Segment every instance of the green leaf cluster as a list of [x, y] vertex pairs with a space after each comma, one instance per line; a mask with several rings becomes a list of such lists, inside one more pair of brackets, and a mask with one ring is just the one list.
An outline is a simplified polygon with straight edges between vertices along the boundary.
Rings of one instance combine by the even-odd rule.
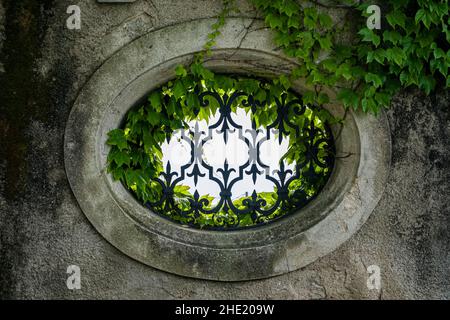
[[[382, 12], [383, 18], [381, 30], [367, 28], [366, 23], [368, 3], [349, 8], [348, 16], [353, 17], [344, 24], [335, 23], [331, 17], [323, 7], [316, 5], [314, 1], [300, 0], [275, 0], [271, 1], [259, 0], [250, 0], [263, 14], [266, 24], [276, 33], [275, 42], [283, 49], [286, 54], [299, 60], [300, 66], [288, 76], [291, 80], [302, 77], [306, 79], [306, 83], [316, 88], [308, 95], [309, 100], [319, 102], [329, 100], [318, 97], [323, 86], [340, 89], [336, 97], [347, 107], [360, 108], [365, 112], [377, 113], [384, 107], [388, 107], [393, 96], [402, 88], [417, 87], [429, 94], [437, 87], [449, 88], [450, 84], [448, 73], [450, 58], [449, 44], [450, 34], [448, 28], [449, 21], [448, 0], [385, 0]], [[340, 32], [357, 29], [356, 40], [350, 43], [343, 43], [339, 36]]]

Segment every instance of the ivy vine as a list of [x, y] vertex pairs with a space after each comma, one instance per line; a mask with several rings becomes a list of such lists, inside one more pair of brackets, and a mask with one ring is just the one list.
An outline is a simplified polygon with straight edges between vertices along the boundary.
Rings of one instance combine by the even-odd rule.
[[[128, 112], [125, 127], [110, 131], [107, 143], [112, 147], [108, 156], [108, 170], [116, 180], [120, 180], [143, 202], [150, 201], [160, 196], [160, 186], [153, 181], [163, 170], [161, 145], [175, 130], [186, 127], [189, 120], [208, 120], [217, 110], [217, 105], [212, 104], [207, 108], [200, 108], [197, 94], [203, 90], [230, 91], [241, 90], [260, 100], [272, 101], [288, 90], [295, 79], [304, 78], [311, 89], [302, 93], [303, 104], [320, 106], [329, 102], [331, 98], [322, 89], [326, 87], [336, 89], [337, 98], [345, 107], [377, 114], [381, 109], [389, 106], [392, 98], [401, 88], [416, 87], [429, 94], [437, 88], [449, 88], [448, 69], [450, 58], [448, 0], [419, 1], [401, 0], [387, 0], [382, 7], [382, 28], [371, 30], [366, 25], [368, 4], [353, 5], [347, 1], [347, 20], [343, 23], [336, 22], [330, 15], [327, 8], [315, 1], [293, 0], [249, 0], [263, 15], [266, 25], [275, 32], [275, 43], [290, 57], [296, 58], [300, 64], [290, 73], [271, 79], [265, 87], [256, 79], [235, 77], [230, 75], [216, 74], [204, 66], [203, 61], [210, 55], [228, 15], [236, 9], [233, 0], [223, 0], [223, 9], [213, 26], [202, 51], [196, 54], [190, 65], [178, 65], [175, 70], [176, 78], [149, 94], [147, 103]], [[275, 116], [267, 111], [260, 111], [253, 116], [258, 125], [267, 125]], [[191, 192], [184, 186], [179, 186], [174, 192], [174, 196], [180, 199], [192, 198]], [[323, 123], [337, 121], [322, 108], [319, 117]], [[292, 161], [299, 141], [293, 140], [286, 157]], [[201, 227], [217, 223], [206, 216], [195, 222]], [[344, 40], [341, 35], [353, 31], [353, 39]], [[270, 201], [274, 194], [259, 195]], [[235, 203], [242, 204], [243, 198]]]
[[[288, 56], [297, 58], [300, 64], [288, 77], [292, 80], [301, 77], [305, 78], [307, 83], [316, 89], [307, 94], [307, 102], [315, 101], [320, 104], [328, 102], [329, 97], [319, 89], [325, 86], [338, 89], [337, 98], [347, 107], [360, 108], [365, 112], [379, 113], [380, 109], [388, 107], [392, 98], [400, 89], [408, 87], [418, 87], [428, 95], [437, 87], [448, 88], [450, 84], [448, 77], [448, 68], [450, 61], [449, 41], [450, 35], [448, 28], [449, 21], [448, 0], [391, 0], [385, 1], [381, 11], [383, 19], [381, 29], [369, 29], [366, 25], [366, 20], [370, 14], [366, 11], [371, 2], [352, 7], [351, 1], [344, 2], [349, 6], [346, 20], [341, 24], [335, 22], [322, 5], [318, 5], [313, 1], [278, 0], [271, 1], [259, 0], [250, 0], [263, 14], [266, 23], [276, 34], [275, 40]], [[355, 39], [343, 41], [340, 35], [351, 30], [355, 31]]]
[[[266, 223], [299, 208], [295, 202], [281, 206], [271, 214], [265, 216], [252, 211], [240, 217], [230, 209], [209, 214], [189, 211], [191, 203], [204, 202], [203, 210], [211, 211], [215, 198], [206, 193], [198, 199], [188, 185], [178, 184], [172, 187], [170, 200], [159, 201], [164, 198], [163, 185], [156, 180], [163, 173], [169, 174], [166, 169], [168, 163], [163, 164], [162, 145], [173, 137], [173, 133], [179, 129], [191, 129], [188, 123], [205, 120], [208, 124], [220, 107], [219, 101], [215, 99], [208, 99], [207, 103], [202, 103], [199, 98], [202, 94], [214, 92], [220, 96], [232, 97], [234, 93], [238, 93], [230, 106], [231, 111], [234, 115], [240, 107], [250, 116], [256, 128], [265, 128], [278, 123], [286, 130], [277, 134], [289, 138], [287, 152], [280, 158], [280, 163], [293, 164], [306, 162], [298, 176], [288, 184], [288, 197], [297, 198], [304, 205], [320, 191], [329, 177], [334, 157], [334, 148], [322, 140], [331, 138], [326, 126], [333, 118], [324, 108], [306, 107], [301, 114], [293, 107], [286, 110], [290, 126], [286, 126], [280, 116], [280, 108], [289, 105], [297, 106], [298, 98], [293, 92], [286, 89], [280, 90], [270, 82], [253, 78], [228, 76], [216, 74], [213, 80], [204, 80], [206, 74], [197, 74], [197, 66], [193, 65], [189, 73], [184, 69], [178, 67], [179, 78], [153, 91], [148, 97], [148, 102], [129, 111], [123, 128], [115, 129], [109, 132], [107, 142], [111, 147], [108, 157], [108, 170], [116, 180], [120, 180], [140, 200], [154, 211], [182, 223], [201, 228], [210, 227], [245, 227], [261, 223]], [[278, 195], [277, 188], [272, 192], [257, 192], [258, 201], [264, 201], [266, 210], [276, 206]], [[233, 206], [242, 211], [255, 200], [252, 196], [240, 196], [233, 200]], [[310, 161], [306, 158], [310, 152], [314, 153]], [[264, 108], [255, 107], [263, 104]], [[317, 132], [313, 137], [311, 132]]]

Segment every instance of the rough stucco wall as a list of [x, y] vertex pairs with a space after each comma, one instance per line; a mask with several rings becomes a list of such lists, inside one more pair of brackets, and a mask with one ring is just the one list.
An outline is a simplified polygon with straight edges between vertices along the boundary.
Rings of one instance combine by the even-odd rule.
[[[78, 91], [103, 61], [124, 44], [146, 32], [179, 22], [215, 16], [220, 10], [220, 0], [171, 1], [163, 0], [139, 0], [132, 4], [116, 5], [98, 4], [93, 0], [68, 1], [0, 0], [0, 7], [0, 180], [0, 298], [267, 298], [286, 299], [309, 298], [450, 298], [449, 267], [450, 238], [449, 231], [450, 156], [449, 91], [426, 97], [417, 92], [404, 92], [398, 95], [388, 113], [392, 134], [392, 171], [384, 196], [368, 221], [354, 237], [333, 253], [300, 270], [270, 279], [237, 283], [223, 283], [188, 279], [162, 272], [134, 261], [121, 253], [104, 240], [89, 223], [79, 208], [66, 179], [63, 160], [63, 136], [66, 120]], [[65, 29], [66, 7], [77, 3], [82, 9], [82, 28], [79, 32]], [[369, 291], [366, 286], [366, 267], [372, 264], [380, 265], [382, 274], [382, 292]], [[66, 267], [72, 264], [80, 265], [82, 275], [82, 290], [71, 291], [66, 288]], [[246, 1], [238, 1], [242, 16], [254, 17], [255, 13]]]

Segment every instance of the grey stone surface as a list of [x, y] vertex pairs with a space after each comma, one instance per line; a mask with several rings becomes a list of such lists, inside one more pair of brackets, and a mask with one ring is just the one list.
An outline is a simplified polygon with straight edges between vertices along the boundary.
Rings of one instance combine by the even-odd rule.
[[[389, 180], [383, 197], [367, 222], [355, 236], [335, 251], [304, 268], [278, 277], [247, 282], [227, 283], [189, 279], [162, 272], [128, 258], [103, 239], [83, 215], [73, 195], [65, 175], [63, 157], [63, 137], [66, 121], [77, 94], [96, 69], [119, 48], [104, 41], [118, 30], [133, 39], [152, 28], [157, 29], [179, 22], [212, 17], [220, 9], [220, 1], [151, 1], [139, 0], [132, 4], [110, 6], [90, 0], [79, 1], [82, 11], [83, 27], [79, 32], [65, 29], [65, 10], [71, 1], [2, 0], [5, 16], [3, 23], [5, 36], [0, 60], [6, 72], [0, 74], [0, 139], [0, 298], [11, 298], [270, 298], [286, 299], [311, 298], [435, 298], [450, 299], [449, 266], [450, 239], [449, 230], [449, 161], [449, 91], [426, 97], [420, 93], [405, 91], [397, 96], [387, 114], [391, 128], [392, 162]], [[72, 292], [66, 288], [66, 267], [77, 263], [82, 269], [82, 290]], [[382, 274], [382, 292], [369, 291], [366, 286], [367, 275], [366, 266], [379, 264]], [[146, 5], [153, 23], [152, 27], [137, 22], [138, 28], [121, 27], [130, 19], [141, 14]], [[245, 1], [240, 1], [241, 15], [253, 17], [254, 13]]]

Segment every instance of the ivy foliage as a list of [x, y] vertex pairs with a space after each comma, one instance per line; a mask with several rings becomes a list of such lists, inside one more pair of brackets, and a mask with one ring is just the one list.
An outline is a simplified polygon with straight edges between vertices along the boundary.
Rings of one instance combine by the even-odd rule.
[[[200, 64], [192, 64], [189, 71], [182, 66], [177, 67], [178, 78], [151, 92], [144, 104], [131, 109], [128, 113], [123, 127], [109, 132], [107, 143], [111, 148], [108, 157], [108, 170], [113, 176], [115, 180], [119, 180], [144, 203], [153, 203], [163, 198], [162, 186], [156, 180], [166, 168], [163, 160], [162, 145], [171, 138], [176, 130], [190, 128], [189, 122], [204, 120], [209, 123], [220, 107], [216, 99], [208, 99], [207, 105], [200, 105], [199, 96], [205, 92], [215, 92], [222, 96], [232, 96], [235, 92], [246, 93], [236, 98], [231, 106], [231, 112], [235, 114], [240, 107], [250, 116], [257, 128], [264, 128], [276, 122], [279, 115], [276, 100], [288, 102], [297, 99], [297, 95], [286, 89], [281, 89], [269, 81], [261, 81], [255, 78], [235, 77], [212, 73]], [[266, 216], [252, 217], [252, 212], [240, 218], [234, 213], [221, 211], [214, 214], [180, 214], [178, 208], [187, 213], [195, 197], [194, 192], [187, 185], [175, 185], [173, 192], [173, 199], [178, 209], [171, 208], [165, 201], [152, 209], [179, 222], [202, 228], [222, 226], [244, 227], [267, 222], [296, 209], [285, 206]], [[333, 119], [326, 110], [319, 108], [306, 108], [303, 114], [296, 114], [293, 107], [289, 115], [290, 123], [295, 123], [300, 132], [291, 127], [286, 127], [287, 132], [279, 133], [289, 138], [288, 150], [280, 160], [292, 164], [306, 161], [308, 142], [318, 148], [316, 156], [321, 163], [328, 163], [333, 151], [329, 146], [318, 141], [327, 137], [319, 135], [310, 140], [311, 125], [319, 132], [326, 132], [326, 123]], [[289, 195], [296, 198], [300, 191], [304, 202], [315, 195], [325, 184], [331, 171], [331, 167], [323, 167], [311, 162], [301, 168], [301, 176], [289, 185]], [[277, 191], [272, 192], [261, 192], [257, 194], [258, 198], [264, 200], [266, 209], [273, 207], [278, 198]], [[245, 209], [251, 195], [234, 199], [233, 204], [240, 210]], [[256, 101], [264, 102], [265, 108], [252, 109], [252, 105], [243, 103], [249, 96]], [[208, 204], [203, 208], [209, 210], [214, 206], [214, 198], [208, 194], [200, 196], [200, 200], [206, 199]]]
[[[213, 26], [202, 51], [196, 54], [189, 66], [179, 65], [176, 69], [176, 78], [150, 94], [145, 104], [131, 110], [128, 114], [123, 128], [112, 130], [107, 141], [111, 148], [108, 158], [108, 170], [116, 180], [120, 180], [143, 202], [153, 201], [161, 196], [161, 186], [153, 181], [163, 170], [161, 145], [177, 129], [186, 128], [190, 120], [207, 120], [217, 111], [218, 105], [212, 99], [208, 107], [199, 107], [198, 94], [206, 90], [231, 93], [235, 89], [252, 95], [260, 101], [267, 100], [266, 108], [251, 115], [258, 126], [265, 126], [273, 120], [276, 114], [273, 101], [289, 89], [295, 79], [304, 78], [312, 90], [302, 92], [304, 105], [322, 105], [328, 103], [331, 98], [323, 91], [323, 87], [336, 88], [338, 98], [344, 106], [377, 114], [383, 107], [388, 107], [393, 96], [402, 88], [417, 87], [429, 94], [438, 87], [449, 88], [448, 71], [450, 58], [448, 0], [386, 0], [382, 8], [382, 29], [372, 30], [366, 27], [368, 3], [348, 8], [346, 23], [338, 23], [328, 14], [326, 9], [314, 1], [300, 0], [250, 0], [262, 13], [267, 26], [274, 31], [276, 44], [289, 56], [298, 59], [299, 65], [289, 74], [283, 74], [262, 85], [258, 80], [214, 73], [203, 65], [204, 58], [209, 56], [227, 16], [235, 10], [233, 0], [223, 0], [224, 8]], [[204, 215], [194, 218], [176, 216], [169, 212], [162, 212], [175, 220], [203, 227], [232, 224], [236, 218], [223, 212], [215, 217]], [[182, 206], [188, 206], [193, 196], [188, 187], [180, 185], [174, 188], [174, 198]], [[300, 137], [290, 140], [290, 148], [284, 158], [291, 162], [296, 160], [301, 153], [302, 141]], [[320, 181], [315, 185], [307, 185], [299, 179], [289, 187], [291, 192], [302, 189], [309, 195], [314, 194], [326, 180]], [[318, 112], [304, 114], [310, 120], [318, 116], [317, 127], [336, 120], [321, 108]], [[277, 200], [275, 192], [257, 194], [269, 205]], [[250, 226], [256, 222], [248, 217], [240, 221], [241, 226]], [[341, 35], [354, 29], [354, 39], [344, 40]], [[235, 200], [236, 207], [243, 207], [245, 198]], [[321, 150], [321, 157], [328, 157], [327, 150]], [[297, 118], [299, 126], [308, 121]], [[203, 196], [211, 203], [210, 195]], [[284, 213], [277, 212], [270, 219]], [[240, 104], [238, 100], [234, 108]]]
[[[336, 23], [323, 7], [312, 1], [298, 0], [250, 0], [263, 14], [266, 23], [276, 34], [275, 40], [288, 56], [298, 58], [300, 65], [288, 76], [291, 80], [301, 77], [305, 78], [307, 83], [317, 89], [311, 92], [312, 99], [318, 102], [326, 102], [329, 98], [319, 89], [325, 86], [338, 89], [337, 97], [346, 107], [359, 108], [366, 112], [378, 113], [383, 107], [388, 107], [393, 96], [402, 88], [417, 87], [429, 95], [437, 86], [447, 88], [450, 84], [448, 77], [448, 68], [450, 61], [449, 41], [450, 35], [448, 28], [449, 21], [448, 0], [384, 0], [381, 13], [383, 18], [381, 29], [369, 29], [366, 25], [366, 20], [372, 13], [367, 13], [368, 3], [350, 7], [344, 24]], [[355, 39], [344, 41], [340, 35], [355, 29]]]
[[[150, 93], [145, 104], [134, 108], [128, 112], [124, 127], [109, 131], [107, 143], [111, 147], [108, 157], [108, 170], [115, 180], [119, 180], [145, 204], [161, 198], [162, 188], [155, 180], [164, 170], [162, 161], [163, 157], [161, 147], [165, 140], [170, 138], [174, 131], [188, 127], [188, 122], [195, 120], [207, 120], [215, 114], [219, 106], [215, 100], [209, 101], [208, 107], [200, 106], [198, 97], [202, 92], [211, 91], [229, 95], [237, 91], [250, 95], [256, 100], [265, 102], [266, 108], [252, 113], [252, 119], [259, 128], [274, 122], [277, 116], [275, 101], [288, 91], [291, 85], [286, 74], [275, 79], [262, 82], [253, 78], [216, 74], [203, 66], [204, 58], [211, 54], [211, 49], [215, 44], [215, 40], [221, 33], [220, 29], [225, 24], [225, 17], [234, 9], [232, 0], [224, 0], [224, 9], [213, 26], [202, 51], [198, 52], [189, 66], [179, 65], [175, 69], [176, 78]], [[159, 210], [162, 214], [170, 216], [171, 219], [199, 227], [235, 225], [238, 217], [228, 212], [220, 212], [215, 215], [202, 214], [196, 217], [182, 216], [169, 210]], [[312, 197], [326, 182], [330, 169], [312, 165], [302, 168], [306, 171], [314, 171], [322, 177], [313, 183], [298, 179], [289, 186], [292, 195], [302, 188], [306, 197]], [[313, 122], [316, 128], [324, 128], [326, 122], [336, 121], [325, 109], [309, 110], [301, 117], [293, 115], [299, 126], [304, 126], [304, 131], [308, 131], [307, 123]], [[182, 210], [188, 208], [194, 196], [188, 186], [179, 185], [174, 188], [174, 200]], [[301, 143], [302, 137], [297, 135], [296, 139], [291, 139], [288, 151], [282, 158], [293, 164], [306, 149]], [[272, 215], [255, 220], [249, 216], [239, 218], [239, 228], [262, 222], [266, 222], [289, 212], [277, 210]], [[258, 193], [258, 198], [264, 200], [267, 206], [273, 205], [277, 199], [276, 192]], [[241, 197], [233, 202], [237, 208], [242, 209], [246, 200], [251, 197]], [[317, 156], [322, 160], [330, 156], [329, 151], [322, 148]], [[314, 101], [307, 93], [303, 98], [303, 103], [312, 105]], [[239, 97], [232, 106], [233, 112], [242, 105]], [[213, 200], [210, 195], [201, 195], [211, 205]], [[245, 112], [250, 112], [249, 106]]]

